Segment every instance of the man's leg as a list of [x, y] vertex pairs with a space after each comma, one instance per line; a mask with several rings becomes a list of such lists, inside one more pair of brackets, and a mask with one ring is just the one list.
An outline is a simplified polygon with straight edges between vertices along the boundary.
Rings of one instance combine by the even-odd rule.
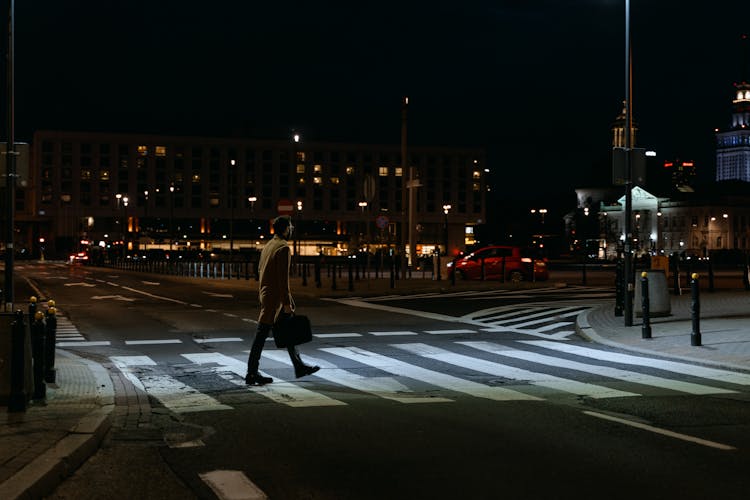
[[320, 369], [319, 366], [311, 366], [304, 364], [295, 346], [289, 346], [287, 349], [290, 358], [294, 366], [295, 372], [295, 376], [298, 378], [317, 372]]
[[271, 330], [272, 325], [262, 323], [258, 323], [255, 337], [248, 358], [248, 368], [245, 380], [247, 384], [260, 384], [271, 383], [272, 379], [269, 377], [264, 377], [259, 374], [259, 363], [262, 351], [264, 347], [267, 338]]

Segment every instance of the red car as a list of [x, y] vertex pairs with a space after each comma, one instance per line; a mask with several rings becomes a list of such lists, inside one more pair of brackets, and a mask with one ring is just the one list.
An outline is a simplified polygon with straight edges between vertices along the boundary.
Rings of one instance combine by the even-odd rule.
[[[516, 282], [537, 280], [541, 281], [549, 279], [549, 275], [546, 258], [534, 257], [533, 250], [515, 246], [488, 246], [448, 263], [448, 273], [456, 272], [456, 279], [482, 279], [482, 266], [484, 266], [484, 279], [493, 280], [502, 280]], [[534, 272], [532, 279], [532, 261]]]

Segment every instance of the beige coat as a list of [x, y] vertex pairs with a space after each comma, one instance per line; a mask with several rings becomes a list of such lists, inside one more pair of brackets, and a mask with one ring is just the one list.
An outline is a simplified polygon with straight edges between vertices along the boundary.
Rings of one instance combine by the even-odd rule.
[[278, 313], [282, 307], [293, 303], [289, 287], [289, 271], [291, 259], [290, 249], [286, 240], [276, 235], [265, 245], [261, 253], [258, 266], [259, 280], [259, 293], [260, 307], [259, 323], [273, 324]]

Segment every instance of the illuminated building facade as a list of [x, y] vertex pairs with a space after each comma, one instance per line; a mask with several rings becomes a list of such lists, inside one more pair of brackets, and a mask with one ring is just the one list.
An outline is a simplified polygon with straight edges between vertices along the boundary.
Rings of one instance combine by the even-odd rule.
[[[313, 142], [47, 131], [37, 131], [32, 144], [32, 183], [29, 207], [35, 227], [34, 238], [44, 237], [49, 253], [62, 254], [77, 249], [81, 240], [98, 245], [122, 244], [126, 250], [189, 248], [236, 250], [257, 247], [270, 233], [269, 221], [290, 206], [302, 254], [343, 254], [365, 247], [369, 249], [400, 243], [405, 217], [403, 200], [404, 178], [399, 146], [387, 146]], [[417, 253], [431, 253], [448, 239], [450, 249], [462, 248], [473, 225], [485, 222], [487, 179], [485, 152], [479, 149], [409, 147], [409, 162], [418, 171], [417, 206]], [[447, 214], [444, 205], [452, 207]]]

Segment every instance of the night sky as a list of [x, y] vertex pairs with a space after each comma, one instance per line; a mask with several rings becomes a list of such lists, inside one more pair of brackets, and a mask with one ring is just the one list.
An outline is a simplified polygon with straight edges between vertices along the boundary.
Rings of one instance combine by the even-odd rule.
[[[573, 188], [610, 182], [610, 126], [621, 109], [624, 96], [624, 0], [460, 1], [304, 1], [74, 0], [16, 1], [16, 140], [29, 141], [35, 129], [50, 129], [283, 138], [298, 129], [306, 140], [400, 144], [401, 96], [410, 96], [409, 142], [416, 145], [486, 147], [497, 194], [508, 199], [541, 199], [550, 195], [574, 200]], [[634, 115], [640, 129], [638, 145], [657, 151], [659, 161], [676, 157], [696, 160], [702, 179], [714, 178], [714, 129], [729, 125], [733, 82], [741, 80], [740, 34], [750, 32], [746, 0], [722, 0], [718, 2], [632, 0], [631, 9], [634, 70]]]

